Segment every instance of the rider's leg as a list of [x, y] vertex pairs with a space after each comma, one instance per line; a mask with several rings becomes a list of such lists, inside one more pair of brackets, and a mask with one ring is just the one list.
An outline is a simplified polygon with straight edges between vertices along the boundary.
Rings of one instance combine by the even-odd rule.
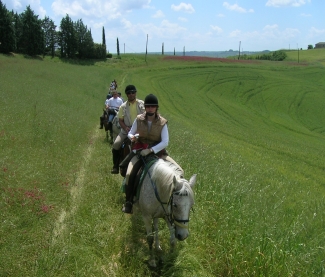
[[125, 187], [126, 201], [122, 209], [123, 213], [132, 213], [132, 209], [134, 194], [134, 182], [137, 172], [141, 166], [141, 160], [136, 156], [134, 156], [129, 163], [125, 179]]
[[120, 149], [124, 140], [127, 136], [127, 135], [120, 132], [116, 138], [114, 142], [112, 147], [113, 161], [113, 167], [111, 171], [112, 174], [118, 174], [119, 172], [119, 165], [120, 153]]

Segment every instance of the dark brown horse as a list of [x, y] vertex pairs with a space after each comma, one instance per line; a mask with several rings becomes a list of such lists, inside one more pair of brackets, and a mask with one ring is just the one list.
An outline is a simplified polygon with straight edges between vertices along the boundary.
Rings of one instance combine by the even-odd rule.
[[[117, 111], [112, 109], [110, 110], [103, 110], [103, 114], [101, 117], [101, 121], [104, 126], [106, 134], [106, 138], [108, 142], [110, 138], [110, 140], [111, 145], [114, 141], [120, 130], [120, 127], [118, 122], [118, 118], [116, 117], [117, 113]], [[108, 122], [109, 117], [112, 113], [114, 116], [112, 122]]]

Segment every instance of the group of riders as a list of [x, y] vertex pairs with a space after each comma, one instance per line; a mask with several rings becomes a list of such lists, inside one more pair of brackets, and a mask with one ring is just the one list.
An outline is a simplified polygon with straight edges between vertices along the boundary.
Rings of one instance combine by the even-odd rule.
[[[135, 186], [137, 174], [144, 164], [151, 158], [160, 158], [173, 163], [181, 172], [183, 176], [183, 171], [179, 165], [168, 155], [166, 148], [169, 142], [169, 134], [167, 124], [168, 121], [159, 114], [158, 109], [158, 98], [152, 94], [147, 95], [144, 101], [137, 98], [137, 88], [133, 85], [127, 85], [125, 89], [126, 101], [123, 101], [117, 90], [117, 84], [115, 80], [111, 83], [110, 92], [105, 102], [106, 110], [108, 113], [108, 123], [111, 129], [113, 117], [117, 117], [120, 128], [120, 132], [115, 139], [112, 146], [113, 166], [111, 174], [120, 174], [124, 177], [126, 201], [121, 210], [125, 213], [132, 213], [133, 201], [135, 194]], [[131, 152], [120, 162], [121, 148], [123, 144], [128, 138], [131, 143]], [[100, 128], [103, 129], [103, 117], [101, 115]]]

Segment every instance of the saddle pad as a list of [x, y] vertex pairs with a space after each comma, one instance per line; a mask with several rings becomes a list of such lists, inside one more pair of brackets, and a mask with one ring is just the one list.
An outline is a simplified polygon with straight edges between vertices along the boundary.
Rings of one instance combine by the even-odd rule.
[[136, 195], [135, 195], [137, 200], [139, 199], [140, 191], [144, 178], [146, 175], [151, 166], [157, 161], [158, 161], [158, 158], [155, 157], [155, 158], [146, 163], [146, 166], [143, 166], [143, 168], [140, 179], [138, 185], [137, 183]]

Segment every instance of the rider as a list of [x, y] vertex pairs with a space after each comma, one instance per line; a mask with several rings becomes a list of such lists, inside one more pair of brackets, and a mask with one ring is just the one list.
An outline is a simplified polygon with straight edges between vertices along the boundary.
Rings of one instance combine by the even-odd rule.
[[116, 90], [113, 90], [112, 93], [113, 93], [113, 97], [108, 100], [105, 104], [106, 104], [106, 109], [108, 112], [109, 115], [108, 122], [110, 126], [113, 119], [117, 113], [120, 107], [123, 103], [122, 99], [118, 97], [118, 94]]
[[[106, 110], [104, 110], [102, 116], [100, 116], [100, 128], [98, 129], [103, 129], [104, 122], [105, 118]], [[105, 101], [105, 107], [107, 107], [107, 103], [110, 98], [112, 98], [112, 96], [109, 92], [109, 95], [108, 93]]]
[[112, 147], [113, 163], [113, 167], [111, 171], [112, 174], [119, 174], [119, 167], [120, 149], [124, 140], [127, 138], [128, 133], [131, 128], [132, 124], [137, 116], [138, 115], [143, 113], [145, 109], [143, 100], [137, 99], [136, 96], [137, 88], [133, 85], [128, 85], [125, 89], [125, 94], [126, 92], [127, 100], [120, 107], [119, 111], [117, 115], [119, 119], [119, 123], [121, 127], [120, 133], [119, 133], [114, 142]]
[[[158, 100], [156, 96], [152, 94], [146, 96], [144, 103], [145, 107], [145, 112], [137, 117], [133, 124], [131, 129], [128, 134], [129, 139], [134, 142], [134, 149], [142, 149], [140, 153], [142, 157], [150, 154], [154, 154], [163, 159], [171, 162], [176, 165], [182, 176], [184, 175], [181, 168], [167, 153], [165, 149], [168, 145], [169, 141], [169, 134], [167, 124], [167, 120], [158, 113]], [[134, 176], [142, 164], [142, 161], [138, 155], [133, 155], [133, 157], [129, 163], [126, 174], [125, 183], [126, 202], [122, 209], [123, 213], [132, 213], [132, 209], [134, 192]], [[133, 168], [135, 172], [131, 172]], [[132, 177], [130, 178], [131, 173]]]

